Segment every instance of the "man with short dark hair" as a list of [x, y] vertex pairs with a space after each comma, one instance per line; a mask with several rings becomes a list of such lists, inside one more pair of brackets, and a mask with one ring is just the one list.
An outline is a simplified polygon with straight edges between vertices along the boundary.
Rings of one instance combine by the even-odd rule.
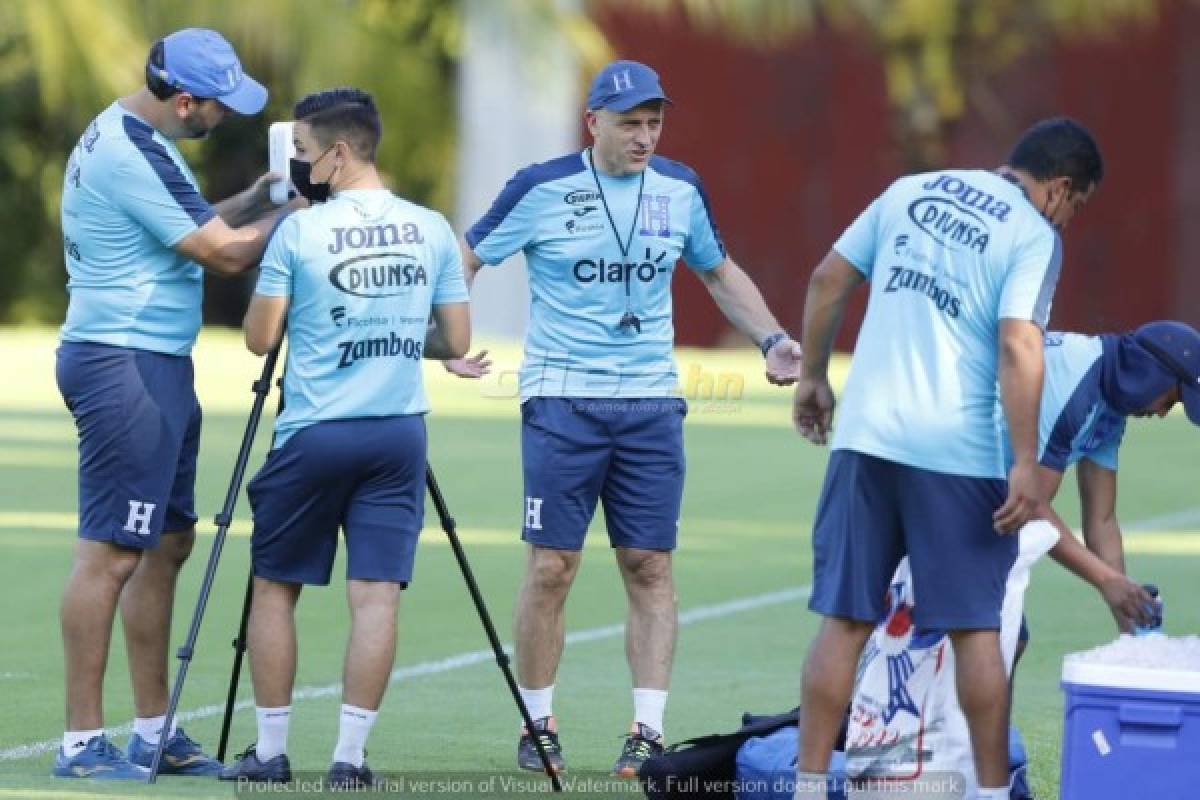
[[227, 780], [289, 781], [291, 772], [286, 749], [297, 648], [294, 611], [303, 584], [328, 585], [341, 528], [345, 534], [351, 629], [346, 651], [339, 733], [327, 779], [329, 787], [354, 789], [372, 785], [373, 776], [365, 761], [365, 744], [387, 687], [395, 656], [399, 595], [409, 582], [424, 511], [427, 403], [422, 383], [420, 358], [455, 359], [466, 354], [470, 336], [468, 297], [456, 238], [443, 215], [405, 200], [386, 189], [374, 163], [382, 128], [372, 96], [356, 89], [335, 89], [311, 94], [295, 105], [293, 179], [298, 191], [316, 204], [285, 219], [273, 236], [262, 261], [262, 271], [244, 323], [247, 347], [260, 356], [279, 344], [286, 319], [289, 343], [283, 390], [284, 410], [277, 420], [272, 452], [247, 489], [253, 510], [253, 594], [247, 634], [259, 724], [257, 741], [220, 775]]
[[[537, 731], [523, 731], [517, 747], [520, 768], [542, 770], [531, 736], [538, 735], [557, 768], [565, 768], [552, 709], [553, 684], [564, 645], [564, 603], [581, 561], [585, 535], [599, 499], [628, 598], [626, 652], [633, 679], [633, 723], [613, 772], [631, 778], [648, 757], [662, 751], [664, 711], [677, 627], [671, 560], [676, 543], [685, 471], [682, 429], [686, 408], [672, 356], [674, 333], [670, 285], [675, 266], [681, 257], [702, 281], [727, 319], [761, 348], [771, 382], [789, 385], [798, 369], [799, 347], [779, 326], [752, 281], [727, 254], [700, 179], [689, 166], [655, 155], [668, 100], [653, 69], [637, 62], [617, 60], [597, 73], [587, 98], [586, 122], [593, 146], [517, 172], [485, 215], [465, 235], [464, 259], [468, 282], [484, 264], [497, 265], [519, 250], [525, 253], [530, 277], [531, 309], [520, 382], [525, 493], [523, 539], [529, 543], [526, 574], [516, 606], [515, 635], [518, 681]], [[478, 374], [470, 362], [449, 366], [460, 374]]]
[[[1099, 151], [1089, 133], [1072, 120], [1057, 118], [1036, 124], [1021, 137], [1005, 165], [996, 170], [946, 170], [900, 178], [871, 204], [837, 241], [810, 278], [802, 341], [806, 357], [796, 390], [793, 416], [800, 433], [822, 445], [831, 429], [834, 400], [827, 373], [833, 339], [853, 289], [870, 279], [871, 295], [856, 345], [813, 532], [814, 574], [810, 608], [825, 617], [805, 661], [796, 799], [825, 798], [829, 757], [850, 696], [859, 655], [881, 613], [885, 590], [900, 559], [908, 554], [915, 585], [922, 587], [915, 624], [949, 631], [960, 670], [959, 697], [971, 734], [982, 800], [997, 800], [1007, 794], [1007, 682], [998, 636], [1004, 585], [1018, 548], [1014, 533], [1036, 514], [1045, 499], [1038, 482], [1038, 415], [1043, 375], [1042, 340], [1061, 263], [1059, 231], [1089, 198], [1104, 174]], [[994, 422], [998, 383], [1014, 457], [1006, 485], [1001, 447]]]
[[[266, 103], [267, 90], [245, 74], [231, 45], [216, 31], [186, 28], [155, 42], [146, 65], [146, 87], [113, 103], [88, 125], [68, 161], [63, 189], [62, 224], [70, 299], [57, 356], [57, 382], [79, 430], [79, 540], [61, 608], [67, 688], [67, 730], [52, 772], [55, 776], [144, 779], [158, 743], [167, 703], [167, 649], [176, 577], [194, 542], [194, 488], [201, 413], [193, 388], [191, 353], [201, 322], [203, 268], [217, 275], [237, 275], [257, 263], [277, 214], [269, 200], [269, 175], [259, 179], [252, 188], [213, 206], [205, 200], [173, 140], [203, 137], [230, 113], [257, 114]], [[102, 685], [118, 597], [128, 651], [136, 717], [127, 754], [122, 754], [104, 735]], [[180, 730], [172, 727], [161, 764], [161, 774], [213, 774], [221, 767]]]

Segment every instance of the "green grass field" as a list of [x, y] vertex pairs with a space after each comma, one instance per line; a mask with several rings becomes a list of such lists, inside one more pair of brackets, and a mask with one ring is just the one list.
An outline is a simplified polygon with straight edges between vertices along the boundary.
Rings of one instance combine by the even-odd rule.
[[[790, 391], [770, 388], [761, 377], [760, 360], [750, 352], [681, 351], [681, 375], [711, 376], [732, 386], [728, 399], [693, 398], [686, 428], [689, 471], [676, 568], [683, 619], [666, 726], [671, 740], [737, 728], [741, 711], [778, 712], [796, 705], [798, 670], [816, 621], [801, 597], [811, 577], [809, 532], [827, 452], [802, 443], [788, 425]], [[0, 592], [6, 619], [0, 635], [0, 797], [176, 796], [230, 797], [232, 790], [207, 780], [164, 778], [155, 788], [55, 781], [47, 776], [63, 715], [62, 663], [56, 610], [75, 538], [75, 445], [73, 425], [54, 388], [52, 331], [0, 330], [0, 348], [8, 377], [0, 389]], [[413, 584], [402, 604], [398, 671], [369, 744], [371, 765], [381, 771], [508, 770], [513, 760], [517, 715], [482, 631], [433, 510], [429, 508]], [[429, 417], [431, 459], [498, 629], [506, 641], [524, 554], [519, 538], [521, 495], [514, 348], [497, 348], [499, 376], [479, 384], [452, 379], [434, 365], [426, 371], [435, 412]], [[1200, 562], [1193, 431], [1178, 413], [1163, 421], [1133, 422], [1122, 455], [1120, 516], [1136, 533], [1127, 539], [1131, 574], [1163, 587], [1168, 631], [1184, 633], [1200, 627], [1193, 585]], [[555, 707], [573, 770], [608, 770], [632, 711], [622, 644], [623, 592], [598, 519], [568, 606], [569, 642], [560, 672]], [[1034, 640], [1017, 679], [1015, 718], [1027, 738], [1038, 797], [1057, 798], [1062, 699], [1057, 680], [1063, 654], [1109, 641], [1115, 630], [1099, 596], [1049, 562], [1038, 566], [1028, 598]], [[172, 646], [182, 643], [212, 539], [211, 519], [223, 497], [260, 365], [231, 333], [205, 331], [196, 354], [198, 390], [206, 412], [197, 495], [201, 534], [179, 589]], [[338, 566], [332, 587], [307, 590], [300, 601], [300, 664], [289, 751], [294, 769], [320, 771], [327, 767], [336, 733], [337, 687], [348, 620]], [[227, 544], [180, 708], [199, 712], [185, 723], [190, 733], [214, 750], [232, 657], [231, 649], [248, 568], [248, 508], [243, 496], [233, 534]], [[133, 716], [120, 633], [115, 635], [105, 692], [109, 727], [124, 725]], [[253, 712], [245, 709], [236, 716], [231, 746], [240, 749], [254, 738]], [[1068, 520], [1078, 520], [1075, 492], [1067, 485], [1059, 508]], [[265, 455], [268, 416], [250, 465], [255, 469]], [[241, 697], [250, 700], [246, 673]]]

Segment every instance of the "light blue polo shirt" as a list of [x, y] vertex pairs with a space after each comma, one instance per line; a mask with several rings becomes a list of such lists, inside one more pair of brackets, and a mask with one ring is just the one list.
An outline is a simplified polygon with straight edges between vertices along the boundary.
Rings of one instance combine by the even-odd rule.
[[969, 477], [1005, 478], [1004, 459], [993, 416], [997, 401], [998, 330], [1001, 319], [1030, 320], [1045, 329], [1060, 268], [1060, 237], [1025, 197], [1020, 186], [995, 173], [981, 170], [949, 170], [901, 177], [876, 199], [843, 234], [833, 247], [870, 281], [869, 302], [834, 425], [833, 448], [853, 450], [922, 469]]
[[[591, 169], [589, 149], [522, 169], [510, 180], [487, 213], [464, 236], [468, 244], [485, 264], [496, 265], [520, 250], [526, 254], [530, 286], [530, 310], [520, 382], [521, 400], [536, 396], [654, 398], [678, 393], [678, 377], [674, 361], [671, 280], [679, 258], [696, 271], [712, 270], [725, 260], [725, 251], [700, 179], [687, 165], [655, 155], [642, 174], [614, 177]], [[627, 311], [638, 318], [642, 331], [618, 324]]]
[[63, 187], [61, 218], [70, 302], [61, 332], [61, 340], [99, 343], [176, 355], [189, 355], [201, 325], [202, 268], [171, 249], [217, 214], [197, 189], [197, 181], [173, 143], [144, 121], [114, 102], [89, 124], [69, 157]]

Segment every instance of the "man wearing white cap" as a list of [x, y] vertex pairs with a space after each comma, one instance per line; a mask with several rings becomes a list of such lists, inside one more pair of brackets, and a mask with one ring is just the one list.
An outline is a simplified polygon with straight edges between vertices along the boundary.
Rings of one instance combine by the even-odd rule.
[[[175, 581], [194, 541], [194, 486], [201, 414], [194, 390], [190, 353], [200, 327], [203, 271], [232, 276], [256, 265], [279, 213], [269, 201], [269, 176], [263, 176], [249, 189], [214, 206], [205, 200], [173, 140], [205, 136], [230, 113], [257, 114], [266, 103], [267, 90], [243, 72], [232, 46], [214, 30], [185, 29], [154, 43], [146, 65], [146, 87], [111, 104], [88, 125], [68, 161], [62, 196], [62, 224], [70, 300], [56, 361], [57, 383], [79, 431], [79, 540], [60, 610], [66, 669], [67, 730], [53, 769], [54, 776], [144, 780], [161, 734], [167, 736], [162, 774], [212, 775], [221, 767], [181, 730], [161, 731], [167, 703], [167, 652]], [[107, 739], [103, 724], [102, 687], [114, 616], [120, 604], [137, 716], [127, 754]]]

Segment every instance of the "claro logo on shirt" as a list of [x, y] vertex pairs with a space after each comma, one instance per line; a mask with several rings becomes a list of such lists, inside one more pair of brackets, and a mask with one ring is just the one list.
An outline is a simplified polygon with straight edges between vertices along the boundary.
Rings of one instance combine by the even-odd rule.
[[670, 274], [672, 262], [663, 263], [667, 255], [666, 251], [660, 252], [657, 257], [652, 257], [651, 249], [647, 248], [643, 260], [624, 262], [619, 258], [612, 260], [587, 258], [578, 260], [574, 265], [572, 272], [577, 282], [586, 284], [597, 283], [615, 283], [622, 284], [636, 280], [643, 283], [650, 283], [659, 274]]
[[426, 269], [414, 256], [401, 253], [382, 253], [355, 257], [340, 263], [331, 269], [329, 276], [330, 283], [341, 292], [361, 297], [376, 298], [395, 296], [408, 292], [415, 286], [428, 286], [428, 277]]

